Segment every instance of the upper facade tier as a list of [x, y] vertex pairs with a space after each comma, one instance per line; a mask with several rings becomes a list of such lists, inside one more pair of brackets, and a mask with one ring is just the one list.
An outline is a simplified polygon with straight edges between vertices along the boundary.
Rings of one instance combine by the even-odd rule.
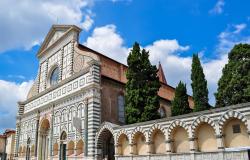
[[[77, 73], [90, 67], [89, 64], [93, 60], [100, 64], [100, 76], [105, 77], [120, 83], [125, 84], [127, 81], [125, 74], [127, 70], [127, 66], [112, 59], [102, 54], [79, 43], [79, 34], [82, 30], [78, 27], [73, 25], [53, 25], [44, 40], [37, 54], [39, 62], [39, 67], [37, 76], [35, 81], [28, 94], [26, 102], [28, 102], [35, 97], [39, 97], [39, 95], [42, 95], [52, 89], [56, 89], [58, 87]], [[158, 75], [161, 83], [161, 87], [158, 93], [160, 97], [168, 101], [172, 100], [174, 96], [175, 88], [168, 85], [163, 71], [161, 65], [159, 65], [159, 70]], [[192, 97], [189, 97], [190, 106], [193, 107], [193, 102]]]

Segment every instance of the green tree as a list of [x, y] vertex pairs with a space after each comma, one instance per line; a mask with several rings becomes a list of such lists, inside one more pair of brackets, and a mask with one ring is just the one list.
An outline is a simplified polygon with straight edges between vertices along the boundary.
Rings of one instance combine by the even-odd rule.
[[203, 68], [202, 68], [198, 54], [194, 54], [192, 60], [191, 78], [192, 82], [191, 84], [193, 92], [194, 106], [194, 110], [195, 112], [209, 109], [210, 107], [209, 103], [208, 102], [208, 93], [207, 82], [205, 78], [205, 76], [203, 72]]
[[218, 90], [216, 94], [215, 92], [216, 102], [216, 107], [222, 107], [230, 105], [248, 102], [250, 102], [250, 45], [248, 44], [239, 44], [234, 46], [234, 47], [230, 52], [228, 56], [228, 62], [223, 69], [222, 73], [222, 77], [220, 79], [218, 83]]
[[180, 81], [178, 85], [175, 90], [175, 96], [172, 102], [172, 109], [171, 107], [172, 116], [175, 116], [185, 114], [192, 112], [192, 111], [189, 106], [188, 97], [186, 87], [186, 85]]
[[128, 68], [126, 75], [127, 79], [126, 88], [125, 101], [126, 123], [128, 124], [156, 119], [159, 118], [159, 114], [157, 111], [159, 107], [159, 98], [157, 93], [160, 87], [160, 83], [157, 74], [157, 70], [156, 66], [151, 65], [149, 58], [149, 53], [144, 49], [141, 50], [139, 44], [135, 43], [129, 55], [127, 60]]

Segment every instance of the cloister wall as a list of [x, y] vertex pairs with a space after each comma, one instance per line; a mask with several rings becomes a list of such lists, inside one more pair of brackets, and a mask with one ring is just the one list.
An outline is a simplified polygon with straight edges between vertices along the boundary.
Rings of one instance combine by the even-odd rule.
[[[100, 152], [104, 148], [100, 148], [102, 141], [103, 131], [108, 132], [113, 135], [115, 148], [115, 156], [117, 160], [138, 159], [162, 159], [161, 156], [165, 159], [178, 159], [181, 157], [185, 159], [199, 160], [214, 159], [245, 159], [244, 157], [248, 158], [248, 154], [247, 150], [239, 151], [239, 147], [245, 147], [250, 148], [250, 103], [243, 104], [235, 105], [222, 108], [216, 108], [206, 111], [199, 112], [173, 117], [129, 125], [119, 126], [108, 122], [104, 122], [97, 133], [96, 138], [96, 158]], [[229, 148], [234, 148], [236, 150], [224, 152]]]

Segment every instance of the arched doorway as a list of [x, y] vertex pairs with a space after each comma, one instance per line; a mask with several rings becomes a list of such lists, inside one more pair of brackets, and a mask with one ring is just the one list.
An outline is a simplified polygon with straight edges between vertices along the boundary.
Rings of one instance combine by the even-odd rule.
[[67, 135], [65, 131], [64, 130], [61, 134], [60, 139], [60, 154], [59, 159], [62, 160], [66, 160], [66, 152], [67, 140], [66, 142], [67, 138]]
[[27, 142], [26, 155], [26, 160], [30, 160], [30, 138], [28, 138]]
[[114, 138], [112, 133], [107, 129], [105, 129], [107, 128], [103, 129], [99, 135], [97, 142], [97, 147], [99, 151], [99, 157], [97, 158], [111, 160], [115, 160], [114, 154], [115, 154], [114, 142]]
[[37, 159], [42, 160], [47, 160], [48, 158], [48, 153], [49, 155], [48, 149], [49, 143], [48, 145], [49, 140], [48, 135], [49, 134], [50, 124], [48, 119], [44, 119], [41, 123], [40, 127], [39, 138], [39, 158]]

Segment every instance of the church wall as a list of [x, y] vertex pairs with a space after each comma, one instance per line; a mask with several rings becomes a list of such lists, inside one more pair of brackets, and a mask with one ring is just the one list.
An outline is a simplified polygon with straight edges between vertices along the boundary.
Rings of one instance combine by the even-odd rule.
[[117, 124], [122, 124], [122, 122], [119, 122], [118, 115], [118, 96], [120, 95], [124, 96], [124, 85], [118, 82], [116, 82], [107, 78], [103, 77], [102, 76], [101, 83], [101, 88], [102, 86], [101, 93], [101, 120], [102, 122], [106, 121], [111, 122]]

